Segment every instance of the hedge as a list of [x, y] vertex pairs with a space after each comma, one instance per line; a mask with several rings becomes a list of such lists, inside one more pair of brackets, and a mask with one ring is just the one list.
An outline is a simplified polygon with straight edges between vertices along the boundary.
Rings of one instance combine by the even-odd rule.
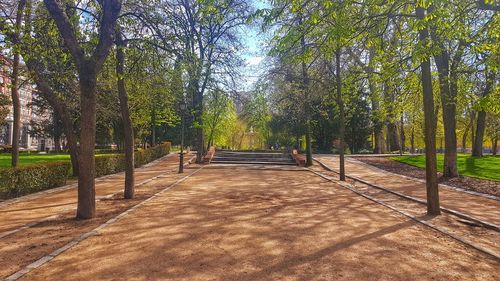
[[15, 168], [4, 168], [0, 169], [0, 192], [4, 193], [7, 197], [12, 197], [37, 192], [43, 190], [65, 185], [69, 175], [70, 175], [71, 164], [68, 162], [52, 162], [48, 163], [40, 163], [27, 166], [22, 166]]
[[[55, 162], [41, 163], [15, 168], [4, 168], [0, 169], [0, 197], [14, 197], [60, 186], [65, 185], [68, 178], [71, 174], [71, 163], [69, 162]], [[99, 155], [95, 157], [95, 163], [96, 177], [107, 175], [124, 171], [125, 167], [124, 154], [115, 154], [113, 155]], [[139, 167], [163, 156], [169, 154], [171, 145], [169, 141], [157, 146], [135, 152], [135, 166]]]
[[[125, 170], [125, 162], [123, 154], [116, 154], [112, 155], [100, 155], [96, 156], [95, 160], [96, 170], [96, 177], [98, 177], [110, 174], [121, 172]], [[159, 158], [166, 155], [170, 152], [171, 144], [170, 142], [166, 142], [151, 148], [140, 150], [135, 151], [135, 167], [140, 167]]]

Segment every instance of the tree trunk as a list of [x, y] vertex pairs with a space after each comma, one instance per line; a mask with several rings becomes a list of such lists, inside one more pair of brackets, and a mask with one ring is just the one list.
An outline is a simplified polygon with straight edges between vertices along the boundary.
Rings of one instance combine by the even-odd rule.
[[19, 149], [20, 127], [20, 118], [21, 112], [19, 92], [19, 80], [20, 60], [20, 56], [19, 51], [20, 39], [19, 41], [22, 26], [23, 16], [24, 9], [26, 5], [26, 1], [24, 0], [19, 1], [16, 16], [16, 23], [15, 30], [13, 36], [13, 54], [14, 52], [12, 69], [11, 90], [11, 96], [13, 108], [13, 125], [11, 163], [12, 167], [17, 167], [18, 162], [19, 158]]
[[482, 109], [478, 114], [476, 125], [476, 132], [472, 150], [472, 156], [477, 157], [482, 157], [483, 155], [483, 149], [484, 135], [486, 119], [486, 112]]
[[[304, 102], [305, 126], [306, 148], [306, 161], [305, 166], [307, 167], [312, 166], [312, 156], [311, 133], [311, 110], [309, 92], [309, 79], [307, 70], [307, 66], [305, 62], [306, 61], [302, 61], [302, 76], [303, 80]], [[306, 48], [305, 38], [303, 34], [301, 37], [301, 43], [302, 53], [305, 54]], [[302, 17], [299, 21], [302, 22]]]
[[403, 154], [405, 149], [405, 141], [404, 124], [404, 118], [405, 117], [401, 116], [400, 121], [400, 154]]
[[80, 71], [81, 125], [79, 159], [78, 195], [77, 219], [89, 219], [95, 217], [95, 143], [96, 121], [96, 76], [91, 69], [90, 71]]
[[415, 152], [415, 140], [414, 131], [414, 127], [412, 124], [411, 133], [410, 139], [411, 147], [411, 153], [414, 154]]
[[[479, 157], [483, 157], [483, 150], [484, 134], [486, 122], [486, 113], [484, 109], [481, 109], [478, 114], [476, 125], [476, 131], [475, 138], [473, 143], [472, 156]], [[489, 95], [493, 87], [494, 80], [495, 76], [492, 72], [487, 71], [486, 80], [486, 86], [483, 92], [483, 98]]]
[[[424, 135], [425, 141], [426, 175], [427, 207], [427, 215], [440, 215], [439, 195], [437, 179], [436, 143], [435, 137], [436, 129], [436, 118], [434, 110], [434, 101], [432, 85], [432, 78], [430, 60], [427, 58], [421, 62], [421, 73], [423, 94], [424, 116]], [[418, 30], [420, 42], [427, 42], [429, 37], [428, 29], [426, 28]], [[421, 21], [423, 21], [425, 17], [425, 10], [421, 7], [416, 7], [416, 17]]]
[[345, 113], [343, 100], [342, 95], [342, 91], [341, 68], [340, 64], [341, 50], [342, 49], [338, 48], [335, 53], [336, 61], [336, 79], [337, 93], [336, 97], [337, 105], [339, 108], [340, 119], [339, 136], [339, 161], [340, 181], [346, 181], [345, 170], [344, 147], [345, 131]]
[[434, 56], [437, 69], [438, 69], [439, 84], [442, 108], [443, 108], [442, 118], [443, 118], [445, 148], [444, 155], [444, 161], [443, 176], [449, 178], [458, 177], [457, 160], [457, 148], [456, 125], [456, 105], [455, 96], [451, 93], [449, 75], [450, 66], [449, 65], [449, 55], [444, 46], [441, 46], [441, 53]]
[[469, 124], [465, 127], [464, 132], [462, 138], [462, 153], [465, 153], [466, 152], [467, 138], [469, 130], [470, 124]]
[[153, 101], [153, 106], [151, 118], [151, 145], [152, 147], [156, 146], [156, 109], [154, 103], [156, 101]]
[[132, 199], [134, 196], [134, 188], [135, 184], [134, 169], [135, 164], [134, 161], [134, 136], [132, 120], [130, 116], [128, 99], [124, 77], [125, 73], [124, 69], [125, 61], [125, 57], [123, 49], [125, 48], [125, 44], [122, 38], [120, 28], [118, 28], [115, 34], [116, 46], [116, 57], [117, 59], [116, 66], [118, 95], [120, 103], [120, 110], [123, 122], [124, 138], [125, 168], [125, 175], [124, 198], [127, 199]]
[[392, 122], [389, 122], [387, 125], [387, 132], [388, 136], [387, 136], [389, 143], [388, 141], [389, 147], [389, 151], [396, 151], [400, 150], [400, 147], [398, 137], [397, 128], [396, 123]]
[[496, 156], [497, 154], [497, 146], [498, 140], [497, 138], [493, 138], [492, 141], [492, 155]]
[[475, 112], [471, 111], [473, 110], [471, 109], [470, 115], [470, 119], [471, 137], [471, 147], [474, 146], [475, 138], [475, 122], [476, 116]]
[[373, 82], [372, 74], [370, 72], [368, 79], [371, 98], [372, 110], [373, 119], [374, 141], [374, 148], [373, 152], [376, 154], [380, 154], [385, 152], [384, 148], [383, 127], [383, 123], [380, 111], [379, 98], [380, 98], [376, 90], [375, 82]]
[[60, 126], [61, 120], [62, 119], [58, 116], [57, 112], [54, 111], [54, 112], [52, 115], [54, 127], [53, 133], [54, 141], [54, 149], [55, 153], [61, 153], [61, 139], [62, 131]]

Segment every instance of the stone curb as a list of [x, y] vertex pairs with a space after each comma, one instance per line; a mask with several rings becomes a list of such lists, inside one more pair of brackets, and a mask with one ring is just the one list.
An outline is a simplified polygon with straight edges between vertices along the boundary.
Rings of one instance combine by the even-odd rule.
[[[60, 192], [65, 191], [72, 188], [77, 187], [77, 183], [71, 183], [73, 184], [66, 185], [45, 190], [34, 193], [19, 197], [6, 200], [0, 202], [0, 208], [6, 207], [12, 204], [30, 200], [32, 199], [36, 199], [45, 195]], [[175, 153], [170, 153], [168, 154], [140, 167], [134, 169], [141, 169], [149, 167], [160, 161], [177, 154]], [[121, 175], [125, 172], [118, 172], [118, 173], [106, 175], [95, 179], [95, 182], [100, 182], [110, 178], [111, 177]]]
[[[458, 191], [466, 193], [473, 195], [495, 200], [500, 201], [500, 197], [494, 195], [482, 193], [461, 188], [439, 183], [439, 187], [440, 186], [457, 191]], [[384, 170], [372, 165], [367, 164], [361, 161], [354, 159], [348, 159], [348, 161], [365, 166], [365, 167], [370, 168], [377, 170], [394, 175], [405, 178], [406, 179], [413, 180], [417, 181], [421, 183], [425, 183], [425, 180], [418, 178], [402, 175], [392, 172]]]
[[57, 249], [51, 253], [43, 257], [28, 265], [22, 269], [4, 279], [7, 281], [14, 281], [20, 278], [33, 270], [38, 268], [64, 252], [88, 238], [99, 234], [101, 230], [113, 223], [117, 221], [146, 203], [157, 197], [163, 193], [169, 190], [178, 184], [182, 182], [202, 169], [203, 169], [203, 165], [201, 167], [189, 174], [174, 182], [170, 184], [165, 188], [159, 191], [150, 197], [143, 201], [137, 204], [116, 216], [110, 219], [106, 222], [102, 224], [90, 231], [82, 235], [63, 246]]
[[455, 240], [467, 246], [469, 246], [483, 253], [493, 257], [497, 260], [500, 260], [500, 254], [492, 250], [490, 250], [465, 240], [462, 238], [447, 231], [440, 229], [439, 227], [425, 221], [421, 220], [414, 216], [406, 212], [397, 209], [371, 196], [362, 193], [354, 189], [351, 184], [347, 183], [340, 182], [337, 180], [326, 176], [312, 170], [308, 170], [311, 172], [331, 182], [333, 182], [351, 191], [356, 194], [361, 196], [369, 200], [379, 204], [396, 212], [416, 222], [426, 226]]
[[[8, 236], [41, 223], [57, 218], [61, 215], [53, 215], [37, 221], [31, 222], [15, 229], [6, 232], [0, 233], [0, 239]], [[134, 187], [138, 187], [157, 179], [165, 176], [170, 174], [178, 168], [162, 173], [149, 179], [143, 181], [135, 185]], [[103, 199], [109, 199], [117, 194], [122, 193], [120, 192], [112, 193], [105, 196], [96, 197], [96, 201], [99, 201]], [[67, 211], [76, 210], [75, 206], [61, 210], [66, 213]], [[195, 157], [192, 157], [184, 166], [190, 165]], [[123, 173], [125, 172], [120, 172]]]

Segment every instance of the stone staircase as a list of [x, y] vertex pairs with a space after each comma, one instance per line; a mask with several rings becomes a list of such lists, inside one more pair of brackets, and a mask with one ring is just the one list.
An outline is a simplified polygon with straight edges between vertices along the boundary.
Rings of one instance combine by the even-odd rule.
[[246, 152], [223, 150], [217, 150], [214, 157], [212, 158], [211, 163], [226, 164], [249, 164], [272, 165], [297, 165], [295, 161], [289, 153], [277, 152]]

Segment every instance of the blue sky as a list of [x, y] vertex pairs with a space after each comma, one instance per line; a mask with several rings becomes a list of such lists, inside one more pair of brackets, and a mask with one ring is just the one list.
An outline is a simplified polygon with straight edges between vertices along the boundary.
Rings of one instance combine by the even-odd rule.
[[[265, 71], [265, 67], [262, 62], [266, 55], [266, 38], [270, 35], [261, 33], [259, 24], [254, 24], [249, 26], [245, 26], [240, 32], [244, 49], [241, 53], [242, 57], [245, 62], [245, 66], [241, 69], [242, 80], [238, 90], [251, 90], [258, 79]], [[253, 0], [251, 3], [255, 9], [260, 9], [269, 7], [265, 0]]]

